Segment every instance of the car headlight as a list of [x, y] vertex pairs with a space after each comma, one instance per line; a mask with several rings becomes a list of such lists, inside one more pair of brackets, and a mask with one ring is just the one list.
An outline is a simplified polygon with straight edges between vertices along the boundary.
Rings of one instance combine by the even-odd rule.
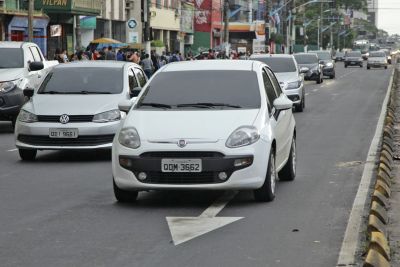
[[14, 89], [17, 85], [18, 80], [13, 81], [1, 82], [0, 83], [0, 93], [3, 93], [8, 92]]
[[34, 114], [30, 112], [23, 110], [21, 110], [18, 116], [18, 120], [22, 122], [29, 123], [37, 122], [38, 120], [37, 116]]
[[235, 130], [229, 137], [226, 142], [226, 146], [229, 148], [234, 148], [251, 145], [252, 144], [259, 140], [260, 136], [259, 132], [256, 127], [252, 126], [242, 126]]
[[127, 128], [123, 128], [119, 133], [118, 140], [120, 144], [126, 147], [135, 149], [140, 147], [141, 144], [139, 135], [137, 131], [134, 127], [131, 127]]
[[332, 62], [328, 62], [328, 64], [327, 62], [325, 66], [331, 68], [329, 67], [333, 67], [333, 63]]
[[300, 87], [302, 83], [302, 82], [303, 81], [299, 80], [294, 82], [289, 82], [287, 85], [286, 89], [296, 89]]
[[91, 121], [98, 123], [102, 123], [116, 121], [121, 119], [121, 112], [118, 110], [111, 110], [106, 112], [105, 112], [94, 115], [93, 120]]

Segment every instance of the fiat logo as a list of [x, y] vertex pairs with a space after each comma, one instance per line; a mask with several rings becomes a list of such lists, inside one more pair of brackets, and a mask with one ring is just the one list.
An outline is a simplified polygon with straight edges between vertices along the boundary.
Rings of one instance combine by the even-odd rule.
[[59, 123], [66, 124], [69, 122], [69, 116], [65, 114], [61, 115], [59, 121], [61, 122]]
[[179, 140], [177, 144], [180, 148], [182, 148], [186, 146], [187, 144], [186, 140]]

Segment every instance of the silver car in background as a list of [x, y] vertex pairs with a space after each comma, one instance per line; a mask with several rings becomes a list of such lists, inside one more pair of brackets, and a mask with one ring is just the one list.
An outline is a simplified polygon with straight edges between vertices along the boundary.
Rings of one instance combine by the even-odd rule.
[[16, 144], [22, 160], [34, 160], [38, 150], [91, 149], [107, 149], [111, 148], [114, 136], [124, 115], [118, 108], [118, 103], [124, 100], [126, 101], [138, 95], [140, 88], [146, 84], [147, 79], [141, 67], [135, 64], [126, 62], [114, 62], [106, 61], [100, 62], [89, 61], [83, 62], [57, 65], [45, 78], [37, 91], [30, 88], [24, 90], [24, 95], [30, 99], [22, 108], [17, 119], [15, 132]]
[[305, 107], [305, 96], [304, 77], [302, 71], [306, 73], [307, 69], [304, 69], [301, 71], [293, 55], [281, 54], [257, 54], [250, 57], [251, 60], [257, 60], [262, 62], [268, 65], [273, 71], [280, 84], [283, 91], [294, 104], [295, 110], [299, 112], [303, 111]]
[[367, 60], [367, 69], [370, 69], [371, 67], [376, 68], [383, 68], [387, 69], [388, 66], [387, 57], [384, 51], [372, 51], [374, 52], [370, 52], [369, 57]]

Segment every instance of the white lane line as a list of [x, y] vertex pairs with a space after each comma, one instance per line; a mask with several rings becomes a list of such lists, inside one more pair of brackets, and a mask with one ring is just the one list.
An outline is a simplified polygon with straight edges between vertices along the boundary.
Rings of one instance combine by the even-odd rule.
[[7, 150], [7, 152], [13, 152], [19, 150], [16, 148], [14, 149]]
[[343, 78], [357, 71], [355, 70], [352, 71], [347, 73], [339, 77], [339, 79]]
[[375, 161], [377, 156], [377, 152], [380, 142], [384, 124], [384, 120], [387, 108], [388, 101], [393, 81], [394, 70], [393, 69], [388, 88], [385, 97], [376, 129], [375, 134], [371, 142], [359, 187], [355, 198], [353, 204], [339, 255], [337, 266], [348, 266], [356, 264], [356, 254], [360, 238], [360, 234], [364, 235], [364, 233], [360, 231], [364, 212], [372, 180], [375, 167]]

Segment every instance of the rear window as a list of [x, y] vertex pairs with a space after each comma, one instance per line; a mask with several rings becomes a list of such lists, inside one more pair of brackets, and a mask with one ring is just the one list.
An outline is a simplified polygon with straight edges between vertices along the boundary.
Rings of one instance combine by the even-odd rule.
[[[155, 75], [148, 85], [146, 91], [138, 102], [137, 109], [143, 109], [156, 108], [153, 104], [167, 106], [172, 109], [189, 108], [232, 108], [255, 109], [260, 107], [261, 103], [260, 91], [256, 72], [252, 71], [203, 70], [201, 71], [185, 71], [161, 72]], [[190, 105], [192, 104], [200, 104], [198, 105]], [[209, 104], [217, 104], [215, 106]]]
[[314, 54], [295, 54], [294, 56], [298, 64], [313, 64], [318, 63], [318, 59], [316, 55]]
[[23, 54], [23, 50], [20, 48], [0, 48], [0, 68], [22, 68], [24, 67]]
[[118, 94], [122, 92], [123, 88], [123, 68], [91, 67], [69, 67], [67, 68], [55, 68], [47, 75], [38, 92], [40, 94]]
[[310, 53], [315, 53], [321, 61], [322, 60], [327, 60], [331, 59], [331, 54], [329, 52], [323, 51], [310, 51]]
[[263, 57], [261, 58], [252, 58], [252, 60], [255, 60], [260, 61], [266, 64], [271, 67], [273, 71], [278, 73], [285, 72], [296, 72], [296, 66], [294, 60], [291, 58], [270, 57]]
[[370, 52], [369, 57], [386, 57], [386, 54], [383, 52]]

